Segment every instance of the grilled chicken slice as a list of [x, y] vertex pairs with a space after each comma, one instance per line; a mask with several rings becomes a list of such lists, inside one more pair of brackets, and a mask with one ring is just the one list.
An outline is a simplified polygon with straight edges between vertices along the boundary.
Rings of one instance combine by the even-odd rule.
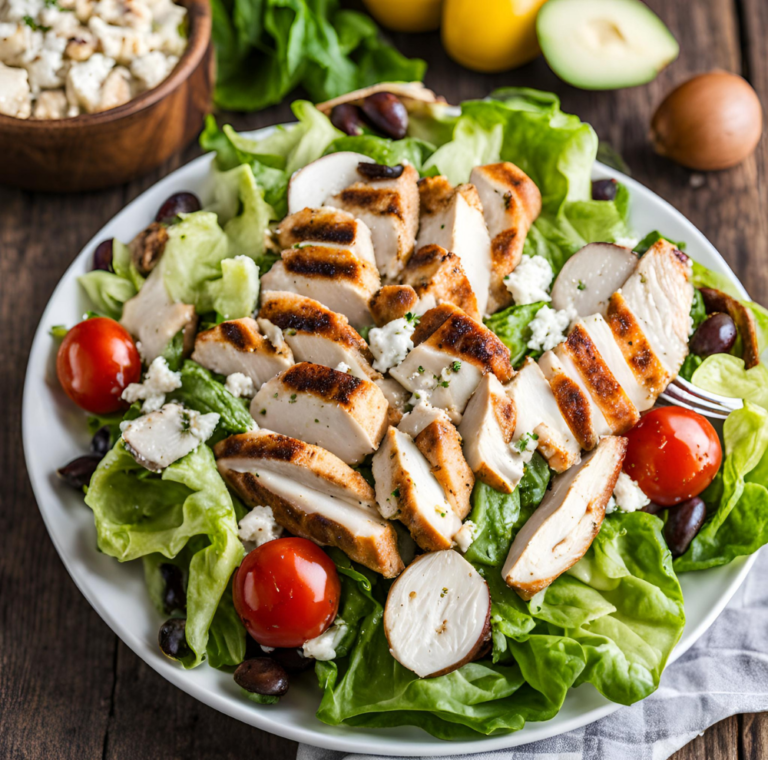
[[432, 473], [440, 484], [447, 500], [459, 518], [463, 520], [471, 509], [470, 498], [475, 479], [462, 450], [462, 438], [446, 413], [427, 404], [418, 404], [412, 411], [405, 415], [398, 426], [398, 430], [405, 433], [411, 437], [419, 450], [430, 464]]
[[419, 304], [419, 297], [414, 289], [409, 285], [383, 285], [372, 297], [369, 304], [370, 311], [375, 324], [380, 327], [390, 322], [403, 317], [410, 312], [415, 313]]
[[688, 335], [690, 324], [690, 312], [693, 296], [693, 287], [691, 283], [691, 264], [687, 256], [665, 240], [659, 240], [640, 258], [637, 268], [621, 288], [621, 293], [628, 307], [633, 313], [658, 359], [672, 378], [676, 376], [688, 352]]
[[261, 332], [257, 321], [251, 318], [244, 318], [224, 322], [197, 335], [192, 359], [211, 371], [224, 375], [241, 373], [250, 378], [257, 389], [275, 375], [293, 365], [294, 358], [288, 345], [279, 339], [279, 332], [274, 342]]
[[510, 362], [509, 350], [488, 328], [472, 319], [455, 306], [444, 304], [425, 313], [413, 335], [415, 347], [401, 364], [391, 370], [390, 374], [404, 387], [432, 405], [446, 410], [453, 421], [458, 422], [465, 407], [484, 373], [492, 372], [504, 383], [514, 375]]
[[528, 230], [541, 211], [541, 195], [537, 186], [520, 168], [508, 161], [473, 168], [469, 182], [475, 185], [481, 201], [485, 220], [491, 239], [491, 278], [487, 312], [492, 313], [511, 304], [512, 298], [503, 280], [519, 263]]
[[432, 243], [458, 255], [476, 298], [478, 311], [481, 315], [486, 313], [491, 273], [491, 263], [490, 240], [483, 216], [483, 208], [476, 188], [469, 183], [453, 188], [444, 176], [423, 178], [419, 184], [421, 211], [419, 233], [416, 245], [417, 250]]
[[161, 355], [168, 344], [178, 332], [183, 331], [185, 353], [192, 349], [197, 321], [194, 306], [180, 303], [174, 303], [166, 290], [161, 266], [155, 268], [147, 278], [138, 294], [124, 303], [121, 324], [141, 344], [143, 360], [148, 364]]
[[459, 258], [456, 254], [448, 251], [438, 245], [427, 245], [417, 250], [410, 259], [402, 273], [401, 282], [412, 287], [422, 303], [431, 299], [434, 305], [446, 302], [453, 304], [461, 309], [472, 318], [480, 323], [482, 316], [478, 309], [477, 299]]
[[[557, 472], [564, 472], [580, 460], [580, 445], [560, 412], [557, 401], [547, 380], [536, 362], [529, 358], [505, 389], [514, 405], [516, 421], [513, 441], [521, 447], [520, 441], [524, 438], [530, 442], [535, 442], [537, 449], [545, 458], [551, 468]], [[529, 442], [525, 450], [532, 446]]]
[[[512, 493], [524, 474], [525, 462], [530, 459], [514, 448], [512, 443], [516, 424], [515, 406], [496, 377], [490, 372], [483, 377], [465, 411], [459, 430], [464, 446], [466, 460], [477, 478], [496, 490], [505, 493]], [[531, 454], [535, 448], [535, 441], [530, 444]]]
[[271, 506], [276, 522], [290, 532], [321, 544], [338, 547], [354, 560], [387, 577], [395, 577], [404, 567], [397, 548], [397, 538], [393, 527], [383, 520], [376, 510], [373, 490], [361, 476], [328, 451], [292, 438], [265, 431], [259, 431], [228, 438], [214, 447], [219, 471], [226, 481], [249, 506]]
[[646, 389], [637, 378], [631, 368], [605, 319], [597, 313], [582, 319], [573, 326], [586, 333], [633, 405], [637, 408], [638, 412], [642, 412], [652, 407], [655, 402], [656, 397]]
[[363, 177], [326, 201], [326, 204], [346, 211], [367, 225], [371, 232], [377, 267], [384, 278], [395, 279], [412, 253], [419, 222], [419, 195], [417, 187], [418, 173], [412, 165], [406, 165], [398, 178], [370, 179], [363, 181]]
[[639, 412], [611, 370], [608, 364], [597, 348], [583, 324], [578, 323], [573, 325], [565, 342], [554, 349], [561, 359], [566, 355], [573, 363], [605, 420], [611, 433], [615, 435], [621, 435], [633, 427], [639, 419]]
[[385, 377], [381, 377], [373, 381], [382, 392], [389, 405], [388, 414], [388, 421], [390, 425], [398, 425], [402, 419], [411, 394], [399, 384], [396, 380]]
[[263, 385], [251, 404], [251, 414], [262, 427], [326, 448], [348, 464], [355, 464], [377, 449], [387, 425], [388, 404], [383, 394], [374, 383], [321, 365], [304, 362], [295, 365]]
[[360, 179], [358, 167], [361, 162], [373, 162], [370, 158], [362, 154], [348, 151], [343, 151], [324, 156], [307, 164], [293, 173], [289, 182], [287, 192], [288, 214], [294, 214], [306, 208], [320, 208], [329, 198]]
[[373, 357], [367, 344], [342, 314], [335, 313], [316, 300], [289, 292], [269, 291], [263, 295], [259, 315], [281, 329], [285, 340], [297, 361], [314, 363], [334, 368], [343, 363], [349, 366], [351, 374], [358, 378], [375, 380], [382, 376], [372, 368]]
[[308, 244], [347, 250], [372, 265], [376, 265], [370, 230], [364, 223], [347, 212], [329, 207], [321, 208], [305, 208], [286, 217], [280, 224], [277, 230], [277, 240], [282, 249], [288, 249]]
[[619, 437], [606, 437], [601, 440], [596, 449], [586, 456], [581, 463], [555, 478], [552, 486], [539, 506], [515, 537], [502, 571], [505, 582], [524, 600], [529, 600], [577, 562], [589, 548], [603, 521], [606, 507], [618, 479], [626, 451], [627, 440]]
[[420, 451], [411, 437], [395, 428], [390, 427], [373, 459], [372, 464], [376, 495], [380, 513], [384, 518], [400, 520], [408, 529], [416, 543], [427, 552], [451, 548], [454, 534], [461, 528], [461, 520], [453, 510], [446, 498], [441, 485], [431, 471], [430, 463]]
[[358, 258], [351, 251], [313, 245], [281, 252], [282, 260], [275, 263], [268, 273], [261, 278], [261, 293], [269, 291], [286, 291], [296, 293], [318, 301], [333, 311], [345, 315], [353, 326], [359, 327], [371, 324], [372, 320], [368, 305], [370, 299], [380, 286], [379, 276], [374, 266]]
[[422, 678], [435, 677], [449, 673], [479, 657], [488, 645], [491, 637], [491, 596], [487, 583], [472, 565], [455, 551], [442, 551], [421, 556], [411, 563], [390, 589], [384, 611], [383, 623], [392, 656], [404, 666]]

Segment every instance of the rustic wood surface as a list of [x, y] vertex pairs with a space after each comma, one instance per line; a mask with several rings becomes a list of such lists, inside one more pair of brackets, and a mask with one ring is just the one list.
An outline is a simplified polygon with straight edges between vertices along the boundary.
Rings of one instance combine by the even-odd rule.
[[[194, 146], [150, 176], [110, 191], [64, 196], [0, 189], [0, 421], [0, 457], [3, 487], [0, 512], [0, 758], [216, 758], [265, 757], [286, 760], [295, 756], [296, 744], [270, 736], [211, 710], [164, 681], [117, 639], [79, 593], [55, 553], [38, 513], [26, 473], [20, 437], [22, 384], [29, 347], [40, 315], [60, 276], [88, 239], [128, 202], [165, 175], [196, 156], [200, 151]], [[437, 35], [394, 35], [394, 40], [404, 52], [429, 60], [427, 84], [453, 102], [485, 95], [498, 86], [523, 85], [556, 91], [566, 108], [592, 123], [600, 136], [622, 154], [636, 177], [689, 217], [714, 243], [757, 300], [768, 302], [768, 142], [764, 139], [753, 157], [734, 170], [704, 175], [692, 173], [653, 155], [646, 137], [650, 116], [665, 93], [690, 75], [718, 67], [742, 74], [754, 85], [764, 105], [768, 103], [768, 5], [762, 0], [650, 0], [681, 43], [681, 57], [651, 85], [612, 93], [587, 93], [563, 85], [540, 60], [509, 74], [481, 76], [459, 68], [443, 54]], [[675, 755], [676, 760], [764, 758], [768, 749], [768, 716], [744, 715], [722, 721]], [[286, 104], [255, 115], [220, 115], [240, 129], [255, 128], [291, 118]]]

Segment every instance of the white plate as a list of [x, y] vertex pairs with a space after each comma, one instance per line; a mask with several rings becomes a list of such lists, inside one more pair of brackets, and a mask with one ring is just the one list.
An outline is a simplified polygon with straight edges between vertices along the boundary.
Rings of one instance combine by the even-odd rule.
[[[75, 325], [89, 306], [75, 278], [89, 269], [93, 249], [100, 240], [114, 237], [126, 242], [151, 221], [162, 202], [173, 192], [193, 191], [206, 203], [211, 199], [210, 168], [212, 157], [206, 154], [176, 171], [138, 197], [100, 230], [70, 266], [53, 293], [36, 332], [27, 369], [23, 402], [23, 443], [31, 483], [48, 532], [66, 568], [88, 601], [124, 643], [163, 677], [202, 702], [230, 716], [274, 734], [321, 747], [364, 753], [421, 756], [468, 753], [509, 747], [546, 738], [583, 726], [611, 713], [619, 707], [603, 698], [590, 684], [571, 690], [560, 713], [549, 722], [531, 723], [517, 733], [452, 743], [441, 741], [416, 728], [370, 729], [326, 726], [314, 717], [320, 696], [312, 673], [305, 674], [278, 705], [265, 707], [246, 701], [230, 676], [205, 665], [187, 672], [163, 656], [157, 647], [157, 631], [162, 621], [148, 600], [140, 562], [123, 565], [97, 551], [92, 515], [79, 494], [58, 481], [54, 470], [87, 450], [88, 440], [84, 416], [64, 395], [55, 376], [55, 344], [47, 332], [53, 324]], [[702, 264], [729, 277], [746, 294], [725, 262], [703, 235], [671, 206], [638, 183], [598, 163], [592, 172], [595, 178], [616, 177], [630, 188], [632, 199], [632, 226], [640, 235], [657, 228], [675, 240], [686, 240], [689, 253]], [[690, 647], [714, 621], [743, 580], [754, 561], [753, 557], [736, 561], [727, 566], [681, 577], [688, 623], [672, 661]], [[268, 129], [255, 134], [264, 136]]]

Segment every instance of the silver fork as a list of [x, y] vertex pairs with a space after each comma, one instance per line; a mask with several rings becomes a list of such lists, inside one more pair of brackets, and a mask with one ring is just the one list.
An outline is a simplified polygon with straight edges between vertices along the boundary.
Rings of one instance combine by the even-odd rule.
[[732, 411], [742, 408], [743, 402], [739, 399], [726, 397], [712, 393], [697, 387], [684, 379], [677, 377], [660, 396], [659, 402], [679, 406], [696, 412], [710, 418], [725, 420]]

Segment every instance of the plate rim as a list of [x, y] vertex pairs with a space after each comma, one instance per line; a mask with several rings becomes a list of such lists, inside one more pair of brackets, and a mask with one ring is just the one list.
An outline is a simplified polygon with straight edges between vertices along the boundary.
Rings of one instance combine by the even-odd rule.
[[[509, 748], [556, 736], [593, 723], [620, 708], [620, 704], [608, 703], [556, 724], [549, 721], [527, 723], [525, 728], [517, 732], [454, 742], [427, 736], [424, 742], [414, 742], [391, 733], [394, 743], [382, 742], [382, 736], [356, 727], [342, 727], [339, 735], [319, 732], [312, 728], [290, 726], [276, 721], [268, 711], [255, 710], [250, 702], [206, 690], [186, 676], [190, 673], [165, 659], [147, 652], [146, 644], [139, 637], [124, 629], [87, 584], [87, 577], [71, 566], [67, 547], [59, 540], [46, 508], [40, 481], [51, 474], [38, 472], [32, 452], [33, 443], [29, 407], [34, 402], [32, 388], [36, 379], [30, 372], [34, 357], [46, 349], [42, 342], [50, 340], [47, 330], [51, 309], [60, 288], [75, 275], [78, 266], [103, 236], [103, 230], [121, 216], [130, 214], [134, 206], [139, 205], [147, 194], [158, 191], [172, 182], [178, 173], [212, 164], [213, 154], [204, 154], [173, 171], [146, 189], [104, 224], [73, 259], [59, 280], [48, 300], [37, 325], [26, 364], [22, 403], [22, 440], [27, 472], [37, 505], [48, 534], [68, 574], [90, 605], [115, 634], [144, 662], [162, 677], [195, 699], [224, 714], [283, 738], [324, 748], [368, 754], [377, 754], [384, 751], [393, 756], [418, 755], [424, 756], [453, 755]], [[750, 296], [722, 256], [696, 226], [668, 202], [634, 179], [595, 161], [592, 170], [592, 177], [617, 179], [629, 188], [631, 196], [637, 194], [667, 208], [719, 262], [723, 271], [746, 299]], [[734, 561], [740, 568], [716, 603], [687, 637], [685, 644], [676, 646], [669, 658], [667, 667], [686, 652], [713, 623], [738, 589], [757, 558], [757, 553]], [[249, 137], [266, 136], [279, 125], [273, 125], [243, 134]]]

